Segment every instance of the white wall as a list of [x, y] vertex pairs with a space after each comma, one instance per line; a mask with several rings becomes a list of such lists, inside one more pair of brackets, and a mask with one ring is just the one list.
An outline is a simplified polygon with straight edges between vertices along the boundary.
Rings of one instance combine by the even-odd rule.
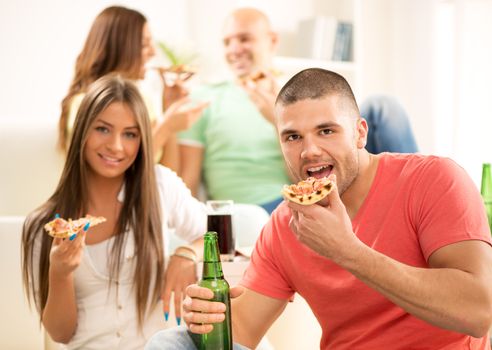
[[371, 0], [362, 2], [362, 22], [361, 55], [362, 94], [386, 93], [397, 97], [409, 113], [419, 147], [423, 153], [432, 153], [434, 149], [432, 125], [429, 125], [430, 115], [429, 107], [431, 103], [431, 82], [432, 42], [433, 0]]
[[473, 178], [478, 182], [481, 175], [480, 163], [485, 162], [492, 162], [492, 116], [490, 112], [490, 105], [492, 94], [491, 84], [492, 80], [492, 46], [491, 42], [492, 34], [492, 0], [459, 0], [456, 7], [457, 21], [455, 29], [457, 38], [456, 51], [457, 56], [455, 69], [456, 81], [454, 98], [456, 105], [452, 152], [457, 161], [470, 171]]
[[478, 186], [480, 182], [482, 162], [492, 162], [492, 141], [488, 133], [492, 128], [492, 118], [488, 117], [492, 71], [492, 45], [487, 44], [492, 36], [492, 0], [370, 0], [362, 2], [362, 24], [361, 55], [362, 95], [380, 92], [396, 95], [409, 113], [421, 152], [448, 156], [454, 159], [466, 169]]

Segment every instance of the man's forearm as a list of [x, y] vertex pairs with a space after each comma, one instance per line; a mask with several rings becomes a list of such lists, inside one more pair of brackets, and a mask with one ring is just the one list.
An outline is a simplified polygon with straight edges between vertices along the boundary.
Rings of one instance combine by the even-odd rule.
[[454, 268], [418, 268], [403, 264], [361, 244], [359, 249], [351, 258], [340, 263], [345, 268], [366, 284], [376, 290], [414, 316], [439, 327], [478, 337], [484, 336], [490, 328], [492, 303], [490, 287], [491, 282], [471, 273]]

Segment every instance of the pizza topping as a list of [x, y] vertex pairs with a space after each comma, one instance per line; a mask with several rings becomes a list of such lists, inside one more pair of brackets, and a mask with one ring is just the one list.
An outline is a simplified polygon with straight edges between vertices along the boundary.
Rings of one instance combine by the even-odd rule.
[[66, 232], [70, 230], [70, 223], [65, 220], [60, 218], [56, 218], [53, 223], [53, 230], [57, 232]]
[[333, 183], [329, 178], [325, 177], [321, 178], [309, 177], [305, 180], [303, 180], [296, 184], [289, 185], [285, 185], [281, 193], [288, 199], [299, 204], [307, 205], [316, 203], [325, 197], [330, 193], [333, 188]]

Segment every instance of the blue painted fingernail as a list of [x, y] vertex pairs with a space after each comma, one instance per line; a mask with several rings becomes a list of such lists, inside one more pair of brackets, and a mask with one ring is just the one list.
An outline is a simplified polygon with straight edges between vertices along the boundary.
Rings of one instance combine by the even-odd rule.
[[75, 233], [71, 235], [69, 239], [71, 241], [72, 241], [76, 238], [77, 234]]
[[164, 312], [165, 321], [167, 322], [169, 317], [169, 313], [168, 312]]
[[181, 318], [180, 317], [176, 317], [177, 325], [179, 326], [181, 322]]
[[88, 230], [90, 226], [90, 222], [87, 222], [84, 227], [83, 230], [86, 231]]
[[60, 218], [60, 214], [56, 213], [55, 215], [55, 219]]

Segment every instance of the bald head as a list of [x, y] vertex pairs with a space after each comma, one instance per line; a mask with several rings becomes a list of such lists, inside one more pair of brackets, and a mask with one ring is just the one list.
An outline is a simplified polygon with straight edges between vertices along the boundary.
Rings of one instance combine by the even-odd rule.
[[262, 12], [253, 8], [238, 8], [228, 15], [224, 23], [223, 32], [223, 40], [226, 60], [234, 74], [238, 77], [245, 77], [259, 72], [271, 70], [272, 66], [272, 60], [277, 42], [277, 35], [272, 31], [270, 22], [267, 16]]
[[238, 8], [228, 15], [225, 21], [225, 25], [227, 25], [229, 21], [235, 21], [244, 24], [255, 24], [266, 32], [270, 32], [272, 31], [270, 22], [268, 18], [264, 13], [257, 9], [253, 8]]

